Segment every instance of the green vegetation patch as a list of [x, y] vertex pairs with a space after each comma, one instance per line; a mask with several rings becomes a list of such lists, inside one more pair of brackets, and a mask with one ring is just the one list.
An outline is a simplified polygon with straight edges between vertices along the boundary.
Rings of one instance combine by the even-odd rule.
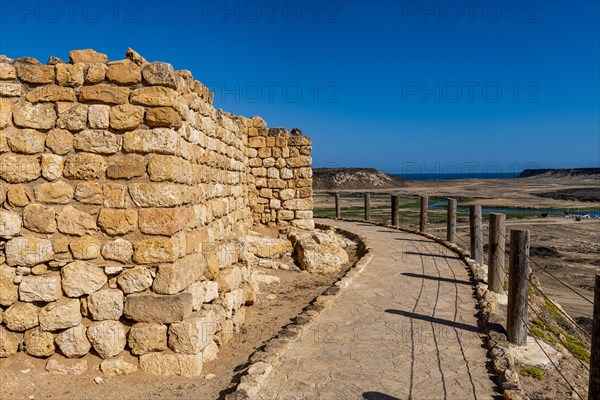
[[532, 366], [529, 367], [521, 368], [520, 373], [521, 375], [526, 377], [530, 377], [539, 380], [543, 380], [545, 376], [545, 375], [544, 371], [536, 367]]
[[[590, 363], [590, 352], [585, 345], [581, 343], [578, 339], [564, 331], [563, 329], [553, 326], [539, 319], [532, 319], [531, 323], [536, 326], [530, 330], [533, 335], [537, 337], [552, 343], [560, 343], [565, 347], [578, 359], [587, 363]], [[553, 338], [550, 333], [555, 336]]]

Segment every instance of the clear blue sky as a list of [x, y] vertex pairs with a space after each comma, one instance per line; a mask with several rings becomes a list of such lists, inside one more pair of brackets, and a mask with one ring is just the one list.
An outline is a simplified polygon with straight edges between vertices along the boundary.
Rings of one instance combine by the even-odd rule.
[[314, 139], [314, 166], [376, 167], [387, 172], [455, 172], [457, 165], [464, 170], [509, 171], [526, 166], [551, 167], [598, 167], [600, 163], [599, 5], [597, 1], [428, 1], [152, 1], [122, 1], [28, 2], [4, 0], [0, 3], [0, 53], [13, 58], [32, 55], [44, 63], [52, 54], [67, 60], [70, 49], [91, 48], [107, 53], [110, 59], [121, 59], [129, 46], [151, 61], [168, 61], [178, 69], [190, 69], [196, 78], [216, 90], [215, 105], [233, 113], [262, 116], [271, 126], [298, 127]]

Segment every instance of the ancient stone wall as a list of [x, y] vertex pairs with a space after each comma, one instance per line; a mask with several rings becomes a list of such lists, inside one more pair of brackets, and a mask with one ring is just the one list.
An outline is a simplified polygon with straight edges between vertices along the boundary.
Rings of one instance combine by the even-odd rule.
[[[141, 369], [161, 374], [198, 375], [203, 361], [215, 358], [217, 350], [244, 323], [244, 306], [254, 302], [256, 286], [241, 258], [240, 243], [254, 223], [312, 227], [312, 211], [309, 138], [294, 135], [272, 136], [261, 118], [237, 117], [212, 107], [213, 94], [187, 71], [175, 71], [170, 64], [148, 61], [129, 49], [125, 60], [108, 62], [106, 55], [89, 50], [71, 51], [69, 64], [53, 57], [46, 66], [31, 58], [13, 60], [0, 56], [0, 252], [0, 358], [22, 350], [35, 357], [58, 357], [53, 366], [66, 358], [79, 358], [92, 350], [107, 360], [126, 350], [139, 357]], [[253, 168], [249, 160], [261, 160], [261, 168]]]

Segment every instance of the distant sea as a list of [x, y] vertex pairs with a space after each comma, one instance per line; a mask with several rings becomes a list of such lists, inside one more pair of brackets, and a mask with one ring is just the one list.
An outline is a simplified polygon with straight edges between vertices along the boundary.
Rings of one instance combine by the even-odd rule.
[[416, 174], [389, 174], [405, 180], [446, 180], [469, 179], [510, 179], [519, 177], [519, 173], [450, 173], [446, 174], [440, 173], [418, 173]]

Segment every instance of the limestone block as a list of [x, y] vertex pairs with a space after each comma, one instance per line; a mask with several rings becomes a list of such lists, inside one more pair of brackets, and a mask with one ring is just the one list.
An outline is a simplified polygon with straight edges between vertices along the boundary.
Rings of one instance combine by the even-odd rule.
[[29, 204], [32, 197], [31, 193], [30, 188], [20, 184], [12, 184], [8, 189], [6, 194], [7, 200], [10, 205], [14, 207], [23, 207]]
[[192, 296], [192, 311], [196, 311], [201, 309], [204, 302], [205, 296], [205, 286], [203, 282], [195, 282], [190, 285], [183, 291], [186, 293], [190, 293]]
[[2, 154], [0, 157], [0, 177], [9, 183], [20, 183], [32, 181], [40, 177], [41, 171], [41, 167], [40, 162], [37, 157], [19, 155], [9, 154]]
[[110, 159], [107, 170], [107, 177], [115, 179], [131, 179], [131, 178], [144, 176], [146, 171], [146, 160], [144, 156], [133, 154], [126, 155], [116, 158]]
[[173, 66], [170, 64], [162, 62], [154, 62], [146, 65], [145, 66], [142, 71], [143, 77], [145, 82], [150, 85], [159, 85], [177, 89], [177, 81], [175, 72]]
[[146, 106], [159, 106], [172, 107], [176, 105], [178, 96], [176, 91], [167, 87], [155, 86], [150, 87], [146, 87], [134, 90], [131, 94], [131, 103]]
[[100, 178], [104, 176], [107, 166], [103, 157], [97, 154], [85, 153], [78, 153], [66, 157], [63, 174], [66, 178], [70, 179], [91, 180]]
[[87, 328], [82, 324], [72, 327], [61, 332], [57, 336], [55, 342], [65, 356], [69, 358], [77, 358], [82, 357], [88, 353], [91, 347], [91, 345], [87, 338]]
[[203, 283], [202, 281], [204, 288], [204, 301], [205, 303], [209, 303], [218, 298], [218, 283], [214, 281], [204, 281]]
[[145, 267], [137, 266], [133, 268], [129, 268], [119, 275], [117, 282], [122, 291], [126, 294], [136, 293], [144, 291], [152, 286], [153, 280], [151, 273]]
[[217, 323], [216, 314], [211, 310], [204, 310], [196, 317], [186, 319], [180, 322], [174, 322], [169, 326], [168, 337], [168, 345], [175, 353], [194, 354], [199, 354], [212, 340], [217, 330]]
[[179, 257], [180, 253], [178, 246], [174, 241], [166, 238], [155, 238], [138, 241], [134, 245], [133, 261], [138, 264], [168, 263], [173, 262]]
[[0, 80], [11, 80], [16, 79], [16, 70], [14, 66], [10, 64], [6, 63], [0, 63]]
[[40, 309], [32, 303], [16, 302], [3, 312], [3, 321], [7, 328], [13, 331], [23, 332], [39, 325], [39, 316]]
[[126, 343], [126, 334], [124, 325], [118, 321], [110, 320], [104, 320], [106, 321], [95, 322], [90, 325], [87, 330], [87, 335], [88, 339], [99, 356], [105, 359], [116, 356], [124, 350]]
[[93, 182], [82, 182], [77, 184], [74, 194], [76, 200], [84, 204], [94, 204], [98, 205], [103, 203], [103, 187], [99, 183]]
[[110, 125], [110, 111], [111, 107], [107, 105], [94, 104], [89, 106], [88, 113], [88, 120], [89, 124], [92, 129], [108, 129]]
[[39, 84], [46, 83], [53, 83], [55, 75], [55, 70], [54, 66], [48, 65], [38, 65], [32, 64], [20, 63], [15, 66], [17, 73], [19, 79], [25, 82]]
[[133, 254], [133, 248], [132, 244], [128, 241], [123, 239], [116, 239], [115, 241], [105, 244], [102, 249], [101, 254], [105, 259], [110, 260], [118, 261], [122, 263], [126, 263], [130, 262]]
[[58, 230], [62, 233], [81, 236], [88, 234], [94, 234], [97, 229], [95, 217], [87, 212], [78, 210], [70, 205], [66, 205], [59, 213], [57, 219], [57, 224]]
[[167, 350], [167, 326], [157, 323], [150, 323], [140, 322], [132, 326], [128, 335], [128, 345], [133, 355], [142, 355], [152, 352]]
[[85, 130], [74, 136], [74, 148], [78, 150], [92, 153], [107, 154], [113, 154], [118, 152], [121, 148], [122, 138], [119, 136], [105, 130]]
[[88, 260], [95, 259], [100, 257], [100, 251], [101, 245], [99, 239], [89, 236], [82, 236], [84, 237], [77, 238], [70, 242], [69, 247], [74, 259], [84, 260]]
[[62, 296], [60, 275], [56, 273], [52, 273], [44, 275], [29, 275], [23, 277], [18, 289], [19, 293], [19, 300], [26, 302], [50, 302], [58, 300]]
[[49, 358], [44, 369], [51, 374], [64, 375], [79, 375], [85, 373], [87, 370], [87, 360], [83, 359], [71, 359], [63, 357], [55, 353], [53, 356]]
[[121, 317], [123, 310], [124, 297], [122, 291], [117, 289], [104, 289], [89, 295], [87, 303], [88, 308], [88, 312], [92, 319], [97, 320], [117, 320]]
[[9, 128], [7, 131], [7, 144], [12, 151], [17, 153], [32, 154], [43, 152], [46, 138], [46, 134], [30, 129], [19, 130], [14, 128]]
[[0, 358], [5, 358], [10, 356], [16, 354], [21, 343], [24, 335], [18, 333], [12, 332], [5, 328], [4, 326], [0, 325]]
[[182, 124], [182, 119], [179, 113], [170, 107], [157, 107], [155, 108], [150, 108], [146, 113], [146, 124], [150, 127], [167, 127], [180, 128]]
[[79, 63], [84, 63], [88, 64], [93, 63], [107, 63], [107, 55], [102, 53], [97, 52], [91, 49], [85, 49], [83, 50], [73, 50], [69, 52], [69, 56], [70, 62], [74, 64]]
[[34, 103], [39, 102], [51, 102], [62, 101], [75, 102], [75, 94], [73, 89], [56, 85], [46, 85], [37, 87], [28, 92], [25, 97], [27, 101]]
[[138, 128], [143, 121], [144, 111], [144, 107], [128, 104], [118, 105], [110, 109], [110, 128], [117, 130], [133, 130]]
[[130, 88], [103, 83], [90, 86], [83, 86], [79, 93], [78, 100], [83, 103], [88, 102], [96, 102], [108, 104], [124, 104], [128, 102], [130, 92]]
[[242, 276], [240, 268], [237, 266], [232, 266], [224, 269], [220, 271], [217, 280], [218, 286], [221, 290], [226, 292], [231, 291], [237, 289], [241, 285], [242, 281]]
[[202, 353], [201, 353], [191, 355], [185, 354], [151, 353], [140, 356], [140, 367], [143, 371], [163, 376], [174, 376], [191, 377], [200, 376], [202, 372]]
[[141, 153], [155, 153], [175, 155], [178, 150], [179, 136], [177, 132], [171, 129], [163, 128], [157, 128], [150, 130], [137, 130], [125, 133], [124, 137], [123, 148], [126, 152]]
[[111, 82], [121, 85], [131, 85], [136, 84], [141, 82], [141, 70], [139, 66], [132, 62], [126, 60], [109, 65], [107, 70], [106, 77]]
[[32, 267], [36, 265], [53, 259], [54, 254], [51, 241], [47, 239], [42, 239], [34, 237], [15, 237], [6, 242], [5, 249], [6, 263], [10, 266], [17, 266]]
[[136, 210], [120, 210], [103, 208], [98, 215], [98, 226], [107, 234], [111, 236], [119, 235], [123, 235], [133, 231], [137, 228], [138, 216]]
[[62, 157], [57, 155], [51, 154], [42, 154], [41, 159], [41, 173], [44, 178], [50, 181], [58, 180], [62, 176], [64, 165]]
[[31, 356], [40, 357], [50, 357], [55, 351], [55, 346], [54, 342], [56, 335], [50, 332], [44, 331], [39, 328], [34, 328], [25, 332], [24, 336], [25, 352]]
[[69, 299], [64, 297], [55, 302], [51, 303], [45, 306], [39, 313], [39, 320], [40, 328], [45, 331], [54, 331], [74, 327], [80, 324], [82, 318], [80, 310], [80, 304], [78, 299]]
[[139, 211], [139, 228], [140, 232], [147, 234], [172, 236], [174, 234], [184, 229], [186, 226], [190, 217], [188, 208], [146, 208]]
[[187, 256], [172, 263], [159, 265], [156, 278], [154, 280], [152, 288], [155, 293], [164, 294], [174, 294], [180, 292], [200, 278], [204, 272], [205, 267], [205, 263], [200, 252]]
[[108, 66], [104, 63], [95, 63], [87, 65], [87, 70], [85, 76], [85, 83], [92, 84], [100, 83], [104, 81], [106, 73]]
[[181, 190], [179, 186], [175, 184], [159, 183], [161, 184], [155, 183], [151, 184], [147, 183], [133, 183], [129, 185], [129, 192], [134, 203], [139, 207], [173, 207], [183, 204], [183, 198]]
[[16, 213], [9, 211], [0, 209], [0, 237], [4, 239], [9, 239], [19, 234], [22, 226], [22, 221], [20, 216]]
[[69, 297], [81, 297], [79, 296], [90, 294], [100, 289], [107, 282], [107, 278], [103, 271], [103, 269], [89, 264], [83, 261], [76, 261], [66, 265], [61, 271], [62, 279], [62, 285], [64, 293]]
[[56, 79], [58, 84], [62, 86], [74, 87], [83, 85], [84, 81], [85, 71], [85, 65], [82, 63], [72, 64], [68, 64], [58, 64], [55, 66], [56, 72]]
[[62, 129], [52, 129], [48, 134], [46, 138], [46, 147], [50, 149], [53, 152], [60, 155], [64, 155], [68, 153], [72, 150], [73, 146], [73, 135], [69, 131]]
[[5, 264], [0, 264], [0, 305], [5, 306], [9, 306], [17, 301], [19, 296], [18, 291], [20, 287], [16, 284], [14, 282], [16, 275], [16, 269], [8, 266]]
[[109, 208], [126, 208], [129, 204], [129, 199], [128, 195], [127, 186], [122, 184], [116, 183], [104, 183], [103, 186], [103, 206]]
[[100, 365], [100, 369], [104, 374], [112, 376], [116, 376], [127, 375], [136, 372], [138, 368], [137, 365], [133, 364], [122, 359], [116, 358], [110, 358], [102, 361]]
[[135, 294], [127, 296], [125, 301], [124, 314], [127, 318], [140, 322], [170, 323], [183, 320], [191, 315], [192, 311], [192, 296], [188, 293], [181, 293], [174, 295], [153, 295]]
[[[12, 119], [12, 108], [11, 104], [9, 100], [4, 98], [0, 98], [0, 129], [4, 128], [5, 127], [11, 123]], [[2, 65], [1, 63], [0, 66]]]
[[13, 106], [13, 120], [15, 125], [19, 127], [46, 130], [54, 128], [57, 117], [54, 107], [54, 104], [48, 104], [44, 103], [40, 104], [35, 104], [22, 100], [18, 100]]
[[74, 192], [74, 188], [64, 181], [59, 181], [37, 185], [34, 189], [34, 193], [36, 200], [42, 203], [53, 204], [65, 204], [69, 203], [73, 200]]

